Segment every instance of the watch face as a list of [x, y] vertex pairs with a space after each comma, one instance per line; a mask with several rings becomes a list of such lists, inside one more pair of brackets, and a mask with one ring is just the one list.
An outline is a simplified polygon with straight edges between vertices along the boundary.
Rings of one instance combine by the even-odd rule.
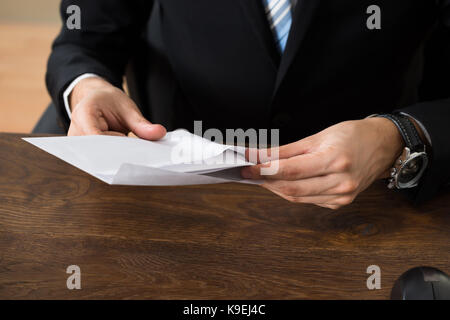
[[403, 165], [399, 172], [397, 179], [397, 183], [399, 187], [404, 188], [412, 187], [417, 183], [426, 167], [427, 163], [427, 159], [426, 155], [422, 153], [413, 154], [411, 158]]
[[414, 179], [419, 172], [423, 165], [424, 160], [421, 156], [416, 158], [412, 159], [405, 164], [402, 168], [399, 174], [398, 178], [398, 182], [401, 183], [406, 183]]

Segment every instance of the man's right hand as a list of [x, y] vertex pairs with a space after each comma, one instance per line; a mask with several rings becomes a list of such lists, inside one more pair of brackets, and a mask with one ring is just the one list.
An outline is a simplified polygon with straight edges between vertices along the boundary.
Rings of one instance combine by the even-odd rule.
[[122, 91], [101, 78], [92, 77], [84, 79], [77, 84], [71, 94], [70, 99], [70, 104], [72, 112], [71, 122], [68, 134], [69, 136], [92, 135], [113, 135], [126, 136], [131, 132], [140, 138], [150, 140], [157, 140], [163, 138], [166, 133], [166, 129], [162, 126], [158, 124], [153, 124], [145, 119], [134, 102]]

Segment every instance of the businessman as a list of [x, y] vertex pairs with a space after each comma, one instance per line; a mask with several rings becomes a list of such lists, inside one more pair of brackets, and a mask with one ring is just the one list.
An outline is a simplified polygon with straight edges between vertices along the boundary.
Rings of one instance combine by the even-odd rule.
[[[122, 80], [130, 59], [139, 53], [138, 42], [147, 35], [155, 54], [148, 56], [149, 64], [157, 57], [158, 61], [148, 72], [156, 84], [146, 88], [161, 110], [170, 110], [171, 126], [191, 129], [195, 120], [202, 120], [204, 128], [256, 128], [280, 128], [279, 164], [279, 171], [274, 175], [261, 175], [261, 167], [271, 165], [265, 162], [243, 169], [242, 176], [251, 179], [265, 179], [264, 187], [293, 202], [310, 203], [333, 209], [346, 205], [377, 179], [386, 178], [389, 188], [405, 190], [410, 197], [419, 202], [429, 198], [448, 183], [450, 175], [450, 86], [441, 83], [442, 90], [431, 97], [421, 97], [420, 88], [427, 73], [424, 53], [429, 39], [439, 27], [445, 36], [439, 41], [450, 43], [450, 0], [344, 0], [340, 1], [328, 0], [127, 0], [63, 0], [61, 6], [63, 23], [69, 18], [67, 7], [77, 5], [81, 11], [81, 28], [70, 30], [65, 23], [54, 44], [48, 67], [47, 86], [60, 115], [66, 121], [69, 135], [93, 135], [100, 134], [125, 135], [131, 132], [144, 139], [157, 140], [165, 135], [167, 125], [151, 123], [152, 115], [138, 107], [122, 90]], [[449, 63], [450, 55], [442, 55], [442, 66]]]

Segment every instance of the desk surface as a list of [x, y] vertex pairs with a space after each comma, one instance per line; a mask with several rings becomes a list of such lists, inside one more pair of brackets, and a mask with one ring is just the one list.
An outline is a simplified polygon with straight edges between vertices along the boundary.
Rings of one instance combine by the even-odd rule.
[[[0, 134], [0, 298], [51, 299], [108, 298], [183, 299], [268, 299], [338, 298], [367, 299], [388, 298], [395, 279], [408, 268], [421, 265], [432, 265], [450, 273], [450, 194], [442, 195], [420, 208], [411, 207], [401, 195], [390, 192], [379, 182], [360, 196], [354, 204], [337, 211], [333, 211], [312, 206], [292, 204], [256, 186], [232, 184], [184, 187], [139, 187], [109, 186], [22, 141], [17, 135]], [[366, 285], [368, 265], [378, 265], [381, 269], [381, 290], [368, 290]], [[68, 290], [66, 269], [70, 264], [81, 267], [81, 290]]]

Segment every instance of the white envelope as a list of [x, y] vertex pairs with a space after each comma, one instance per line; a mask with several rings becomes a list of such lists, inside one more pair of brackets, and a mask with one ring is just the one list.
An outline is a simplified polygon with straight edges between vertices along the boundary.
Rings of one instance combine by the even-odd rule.
[[261, 183], [258, 181], [241, 179], [239, 168], [253, 164], [245, 160], [245, 148], [219, 144], [192, 134], [185, 130], [177, 130], [169, 133], [162, 139], [154, 142], [136, 138], [104, 136], [58, 137], [24, 138], [24, 140], [95, 177], [109, 184], [151, 186], [180, 185], [207, 184], [230, 182], [253, 183]]

